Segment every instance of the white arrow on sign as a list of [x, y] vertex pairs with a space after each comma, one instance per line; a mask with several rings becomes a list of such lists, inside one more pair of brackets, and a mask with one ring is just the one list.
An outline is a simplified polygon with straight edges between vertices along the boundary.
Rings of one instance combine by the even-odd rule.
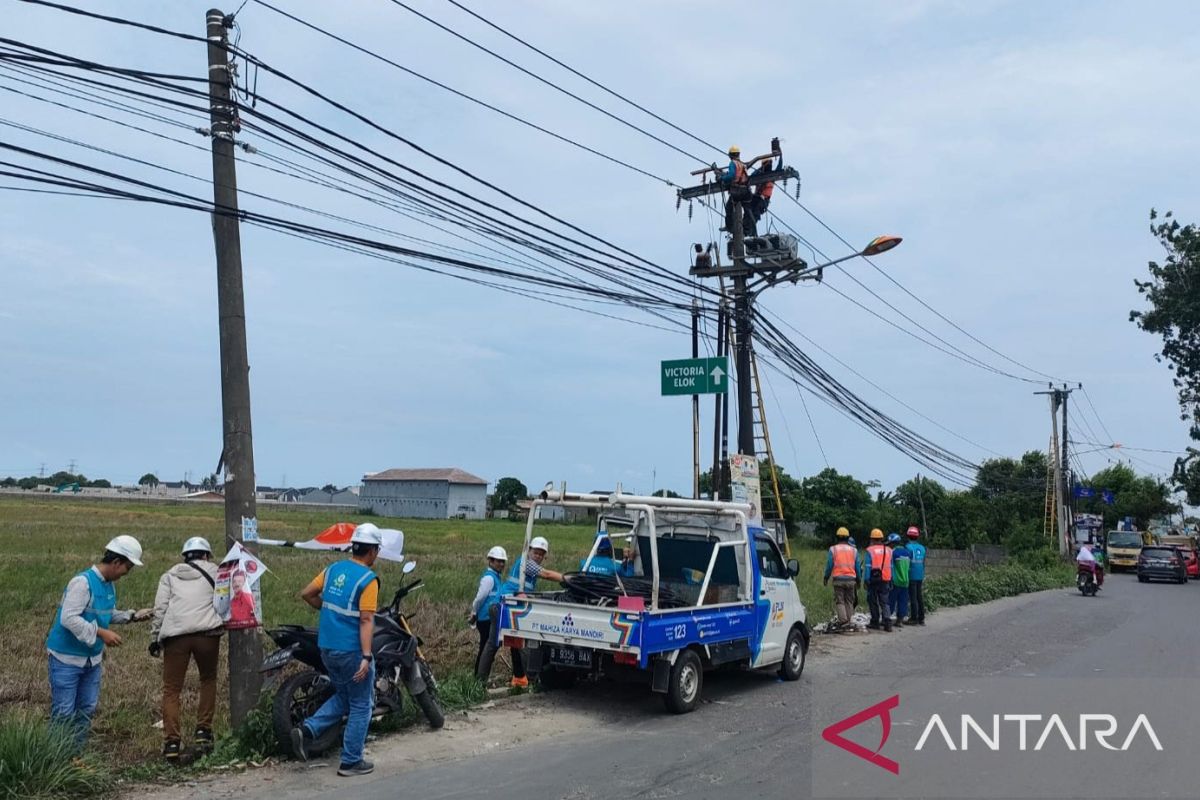
[[714, 384], [719, 384], [724, 376], [725, 374], [718, 364], [714, 368], [710, 374]]

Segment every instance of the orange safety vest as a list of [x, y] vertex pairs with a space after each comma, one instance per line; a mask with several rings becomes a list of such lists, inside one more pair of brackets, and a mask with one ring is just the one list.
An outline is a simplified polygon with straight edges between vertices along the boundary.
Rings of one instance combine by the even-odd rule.
[[833, 545], [830, 549], [833, 560], [831, 575], [834, 579], [841, 578], [857, 578], [855, 564], [857, 557], [857, 550], [848, 544], [840, 543]]
[[873, 570], [877, 569], [881, 570], [883, 581], [888, 582], [892, 580], [892, 551], [882, 544], [868, 546], [867, 551], [869, 558], [869, 568]]
[[744, 165], [740, 160], [734, 159], [730, 159], [735, 166], [735, 175], [732, 182], [733, 185], [746, 185], [748, 182], [748, 175]]

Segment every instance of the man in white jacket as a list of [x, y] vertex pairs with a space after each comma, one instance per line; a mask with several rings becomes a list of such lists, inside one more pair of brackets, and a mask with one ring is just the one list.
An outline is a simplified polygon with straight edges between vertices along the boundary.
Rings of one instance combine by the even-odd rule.
[[174, 566], [160, 578], [154, 606], [154, 619], [151, 632], [150, 655], [163, 657], [162, 709], [164, 740], [164, 759], [176, 765], [181, 759], [180, 696], [190, 661], [195, 660], [201, 680], [194, 743], [199, 754], [210, 752], [213, 746], [212, 729], [216, 703], [217, 673], [223, 621], [214, 606], [214, 591], [217, 568], [211, 561], [212, 552], [209, 544], [203, 537], [191, 537], [182, 548], [183, 562]]

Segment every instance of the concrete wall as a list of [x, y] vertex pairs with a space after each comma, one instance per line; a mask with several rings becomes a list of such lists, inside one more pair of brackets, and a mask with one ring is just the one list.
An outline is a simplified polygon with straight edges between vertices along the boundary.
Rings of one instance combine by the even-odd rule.
[[486, 510], [486, 485], [449, 484], [445, 481], [365, 481], [359, 495], [359, 508], [368, 509], [379, 515], [385, 516], [415, 518], [446, 519], [465, 512], [467, 519], [484, 519]]
[[457, 517], [464, 514], [466, 519], [484, 519], [486, 515], [487, 496], [486, 485], [480, 484], [448, 484], [448, 504], [447, 509], [449, 517]]
[[968, 549], [931, 549], [927, 550], [926, 573], [927, 578], [941, 573], [968, 570], [978, 566], [1001, 564], [1007, 559], [1007, 552], [1004, 547], [995, 545], [973, 545]]

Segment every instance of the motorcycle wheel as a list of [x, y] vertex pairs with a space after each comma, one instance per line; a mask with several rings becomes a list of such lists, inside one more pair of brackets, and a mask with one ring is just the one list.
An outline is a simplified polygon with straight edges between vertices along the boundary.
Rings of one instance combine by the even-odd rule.
[[[306, 670], [285, 680], [275, 695], [272, 706], [272, 722], [280, 753], [292, 755], [291, 731], [305, 719], [315, 713], [325, 701], [335, 693], [328, 677], [314, 670]], [[319, 737], [310, 742], [307, 749], [310, 754], [318, 754], [328, 750], [341, 741], [344, 722], [332, 726]]]
[[425, 691], [412, 697], [425, 716], [431, 728], [435, 730], [442, 728], [444, 724], [444, 715], [437, 697], [436, 681], [430, 667], [422, 659], [418, 663], [422, 678], [426, 687]]

